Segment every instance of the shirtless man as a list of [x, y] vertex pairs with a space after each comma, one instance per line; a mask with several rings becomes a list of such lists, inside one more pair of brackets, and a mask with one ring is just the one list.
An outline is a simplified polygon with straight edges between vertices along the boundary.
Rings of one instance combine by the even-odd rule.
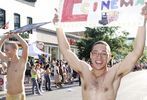
[[147, 4], [143, 7], [142, 14], [144, 17], [144, 22], [143, 26], [138, 27], [138, 34], [137, 34], [135, 43], [133, 51], [128, 54], [123, 61], [113, 66], [112, 68], [108, 69], [107, 65], [109, 61], [111, 58], [111, 53], [109, 45], [105, 42], [103, 41], [99, 41], [94, 44], [90, 53], [90, 57], [92, 64], [90, 65], [83, 61], [79, 59], [78, 58], [71, 50], [66, 37], [65, 34], [62, 29], [58, 24], [59, 21], [58, 16], [56, 13], [55, 16], [53, 20], [54, 24], [57, 25], [56, 30], [57, 34], [58, 41], [60, 49], [65, 58], [73, 69], [80, 74], [82, 85], [82, 94], [83, 100], [115, 100], [116, 98], [117, 93], [122, 77], [123, 77], [129, 73], [130, 73], [138, 59], [140, 58], [143, 52], [145, 44], [146, 25], [147, 13]]
[[7, 79], [8, 83], [7, 88], [7, 93], [6, 100], [25, 100], [24, 85], [24, 79], [25, 69], [27, 68], [25, 68], [28, 56], [28, 46], [25, 40], [20, 37], [18, 33], [9, 33], [6, 35], [4, 35], [0, 41], [0, 45], [1, 47], [4, 42], [4, 41], [12, 37], [15, 37], [20, 43], [23, 49], [22, 56], [19, 58], [17, 54], [18, 50], [18, 48], [17, 44], [13, 43], [6, 43], [5, 47], [4, 52], [0, 51], [0, 59], [2, 59], [2, 60], [7, 62]]

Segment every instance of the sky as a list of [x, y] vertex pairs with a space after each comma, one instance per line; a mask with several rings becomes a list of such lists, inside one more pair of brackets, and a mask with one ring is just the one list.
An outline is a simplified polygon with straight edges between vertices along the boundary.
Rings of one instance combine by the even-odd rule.
[[[63, 0], [37, 0], [36, 4], [35, 2], [35, 7], [37, 8], [35, 12], [32, 13], [36, 13], [33, 15], [36, 15], [33, 21], [34, 23], [41, 22], [45, 22], [52, 21], [52, 20], [54, 16], [55, 12], [54, 8], [60, 8], [59, 5], [61, 1], [65, 1]], [[79, 31], [84, 31], [85, 28], [84, 28], [86, 24], [84, 23], [81, 24], [80, 22], [75, 22], [74, 24], [70, 22], [69, 23], [63, 24], [64, 31], [67, 32], [72, 31], [70, 32]], [[130, 33], [129, 37], [135, 37], [137, 32], [137, 26], [131, 26], [131, 28], [129, 24], [128, 26], [126, 25], [127, 26], [124, 25], [122, 29], [123, 30], [129, 31], [131, 34]], [[42, 27], [49, 29], [54, 30], [55, 30], [55, 28], [52, 22], [51, 24], [49, 24]], [[93, 19], [93, 15], [94, 14], [96, 13], [92, 13], [90, 11], [90, 14], [92, 17], [88, 17], [90, 18], [89, 19], [92, 23], [95, 22], [95, 18], [94, 17]], [[137, 21], [139, 19], [135, 19], [135, 17], [134, 17], [136, 15], [131, 16], [127, 17], [130, 19], [128, 20], [133, 19], [133, 21]], [[81, 12], [77, 10], [79, 9], [74, 9], [72, 10], [76, 12], [73, 13], [78, 12], [78, 13]], [[74, 6], [78, 8], [78, 6], [83, 6], [81, 5], [77, 4], [79, 5]], [[126, 18], [125, 18], [121, 18], [124, 19], [125, 22]], [[85, 1], [89, 1], [87, 0], [82, 0]], [[98, 0], [94, 0], [92, 1], [96, 1]], [[147, 46], [147, 42], [146, 40], [146, 44]], [[93, 20], [93, 21], [90, 20], [94, 19]], [[134, 11], [135, 13], [135, 10]]]

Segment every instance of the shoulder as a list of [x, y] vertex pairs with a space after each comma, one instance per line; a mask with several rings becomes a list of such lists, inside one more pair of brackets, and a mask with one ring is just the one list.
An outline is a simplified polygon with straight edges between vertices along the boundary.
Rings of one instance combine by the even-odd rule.
[[27, 60], [23, 59], [23, 57], [20, 57], [19, 60], [20, 63], [27, 65]]
[[112, 73], [116, 73], [119, 68], [119, 67], [121, 63], [116, 63], [118, 64], [114, 64], [110, 69], [109, 67], [109, 72]]
[[114, 65], [110, 68], [108, 68], [108, 70], [107, 74], [106, 74], [108, 78], [113, 80], [115, 78], [120, 65], [120, 63]]
[[82, 60], [81, 59], [79, 66], [79, 67], [83, 68], [80, 70], [84, 72], [85, 71], [90, 71], [91, 67], [88, 63]]

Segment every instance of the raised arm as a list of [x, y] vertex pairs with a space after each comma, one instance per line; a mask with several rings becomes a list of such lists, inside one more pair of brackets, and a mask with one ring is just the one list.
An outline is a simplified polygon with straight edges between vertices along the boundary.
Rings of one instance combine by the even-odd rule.
[[[6, 34], [4, 35], [3, 35], [0, 41], [0, 49], [3, 49], [2, 48], [2, 47], [5, 41], [11, 37], [11, 35], [10, 34]], [[8, 59], [4, 52], [3, 52], [0, 50], [0, 59], [5, 60], [7, 60]]]
[[[144, 49], [146, 37], [146, 24], [147, 16], [146, 18], [147, 12], [147, 11], [144, 10], [143, 9], [142, 13], [144, 16], [144, 23], [143, 25], [138, 27], [138, 28], [137, 36], [136, 37], [133, 51], [129, 53], [121, 63], [119, 63], [117, 73], [116, 75], [119, 76], [123, 76], [129, 73], [134, 67], [139, 58], [142, 56]], [[146, 10], [147, 10], [147, 3], [145, 6]]]
[[[86, 67], [86, 63], [83, 61], [79, 60], [77, 56], [72, 52], [69, 44], [65, 34], [63, 31], [64, 30], [60, 27], [57, 27], [56, 29], [58, 42], [60, 50], [62, 53], [64, 57], [68, 62], [73, 69], [78, 72], [82, 72], [83, 68], [83, 64], [85, 64]], [[55, 16], [53, 20], [53, 21], [56, 25], [58, 21], [58, 15], [55, 14]]]
[[[14, 33], [14, 37], [19, 41], [23, 49], [22, 53], [22, 57], [21, 57], [26, 63], [28, 56], [28, 45], [26, 41], [17, 33]], [[12, 34], [13, 34], [13, 33], [12, 32]]]

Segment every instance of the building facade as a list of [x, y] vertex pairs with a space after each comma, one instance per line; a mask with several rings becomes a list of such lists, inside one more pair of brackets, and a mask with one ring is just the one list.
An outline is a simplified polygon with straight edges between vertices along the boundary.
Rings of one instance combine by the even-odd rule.
[[[1, 0], [0, 7], [0, 30], [12, 30], [28, 24], [41, 22], [48, 21], [49, 21], [50, 15], [46, 12], [48, 8], [49, 4], [47, 4], [43, 3], [49, 1], [47, 0]], [[36, 41], [38, 47], [39, 45], [40, 49], [49, 54], [50, 56], [49, 55], [50, 60], [55, 59], [62, 59], [63, 57], [60, 52], [58, 46], [57, 35], [56, 37], [55, 29], [52, 25], [47, 26], [49, 27], [48, 29], [43, 27], [41, 27], [32, 31], [29, 31], [30, 35], [30, 40]], [[76, 53], [77, 51], [77, 47], [76, 49], [75, 43], [79, 38], [80, 40], [80, 36], [78, 36], [71, 34], [67, 34], [68, 40], [70, 44], [73, 51], [74, 52]], [[41, 44], [43, 44], [43, 48], [41, 48]]]

